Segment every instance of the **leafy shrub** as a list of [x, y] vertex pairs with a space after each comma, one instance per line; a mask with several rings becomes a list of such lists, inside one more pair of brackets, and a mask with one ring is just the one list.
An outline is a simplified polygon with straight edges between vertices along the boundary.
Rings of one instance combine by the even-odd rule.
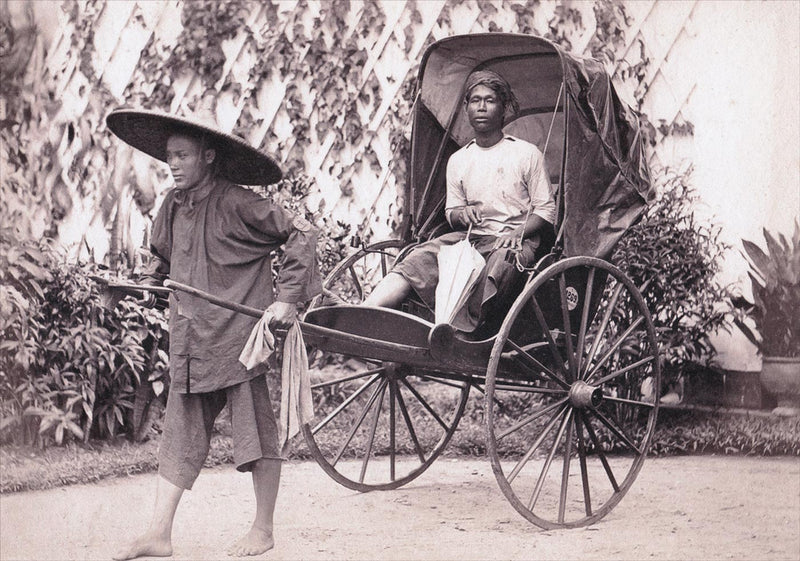
[[47, 242], [20, 242], [10, 230], [0, 231], [0, 297], [2, 316], [0, 323], [0, 439], [19, 443], [60, 444], [71, 439], [88, 440], [89, 436], [114, 437], [119, 433], [133, 431], [134, 393], [143, 380], [163, 382], [167, 370], [166, 339], [167, 326], [163, 313], [145, 308], [134, 301], [124, 300], [112, 311], [103, 306], [98, 286], [89, 276], [97, 270], [92, 266], [66, 263]]
[[[324, 277], [347, 255], [351, 230], [350, 226], [340, 221], [334, 221], [323, 214], [323, 208], [313, 210], [308, 207], [307, 199], [313, 186], [313, 179], [303, 174], [288, 176], [278, 183], [264, 187], [257, 187], [256, 191], [288, 209], [299, 216], [303, 216], [313, 223], [319, 230], [318, 251], [321, 272]], [[275, 271], [279, 268], [281, 252], [279, 249]]]
[[788, 240], [782, 233], [776, 238], [765, 229], [763, 233], [768, 249], [767, 254], [755, 243], [743, 239], [743, 245], [751, 267], [749, 274], [752, 285], [754, 302], [745, 307], [744, 312], [754, 320], [757, 333], [753, 332], [741, 316], [735, 318], [735, 322], [752, 343], [757, 346], [763, 356], [800, 357], [800, 269], [800, 221], [796, 221], [793, 236]]
[[724, 253], [729, 249], [720, 240], [719, 226], [703, 224], [696, 216], [693, 208], [698, 199], [689, 182], [689, 172], [683, 173], [666, 170], [659, 177], [659, 196], [640, 222], [627, 232], [615, 249], [612, 260], [626, 272], [641, 290], [651, 312], [659, 343], [664, 356], [665, 376], [668, 382], [677, 379], [691, 363], [706, 363], [714, 357], [715, 351], [710, 342], [709, 336], [721, 328], [728, 328], [730, 311], [729, 305], [731, 293], [729, 288], [718, 284], [714, 278], [721, 269]]
[[780, 417], [754, 417], [739, 415], [727, 415], [716, 413], [699, 413], [666, 410], [660, 413], [660, 421], [654, 436], [651, 453], [658, 456], [692, 454], [752, 455], [769, 456], [787, 455], [792, 456], [800, 456], [800, 419]]

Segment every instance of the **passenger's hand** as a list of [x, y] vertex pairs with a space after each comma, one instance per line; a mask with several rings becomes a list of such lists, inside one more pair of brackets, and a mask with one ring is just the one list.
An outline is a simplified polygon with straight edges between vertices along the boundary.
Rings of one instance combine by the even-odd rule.
[[269, 306], [265, 312], [265, 316], [268, 313], [272, 315], [272, 318], [270, 322], [270, 327], [287, 329], [297, 320], [297, 306], [293, 303], [288, 303], [276, 301]]
[[493, 249], [507, 248], [512, 249], [520, 249], [520, 238], [519, 233], [515, 231], [515, 232], [504, 234], [498, 237], [493, 246]]
[[479, 207], [474, 205], [467, 205], [458, 211], [459, 213], [459, 220], [463, 226], [467, 227], [471, 225], [479, 224], [482, 220], [481, 212]]

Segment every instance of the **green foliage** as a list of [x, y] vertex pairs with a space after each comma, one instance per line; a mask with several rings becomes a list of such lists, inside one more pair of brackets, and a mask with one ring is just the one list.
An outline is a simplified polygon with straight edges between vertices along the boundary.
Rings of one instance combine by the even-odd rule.
[[603, 61], [616, 62], [616, 53], [621, 52], [626, 45], [625, 30], [633, 23], [626, 10], [624, 3], [619, 0], [599, 0], [594, 3], [593, 9], [596, 21], [596, 31], [589, 43], [588, 47], [593, 57]]
[[627, 232], [615, 249], [611, 260], [623, 269], [641, 290], [653, 317], [658, 339], [665, 361], [665, 373], [668, 381], [674, 380], [693, 362], [702, 363], [712, 359], [715, 353], [708, 336], [729, 325], [730, 309], [724, 304], [730, 300], [730, 288], [718, 285], [715, 278], [721, 267], [726, 247], [720, 240], [718, 226], [704, 223], [695, 214], [696, 195], [689, 182], [689, 173], [681, 173], [665, 170], [658, 179], [659, 195], [642, 220]]
[[40, 140], [40, 135], [60, 105], [58, 99], [48, 98], [47, 92], [41, 91], [25, 77], [28, 64], [36, 49], [37, 33], [31, 6], [26, 7], [26, 23], [14, 29], [5, 2], [0, 7], [0, 27], [3, 37], [0, 61], [0, 95], [3, 101], [3, 113], [0, 122], [0, 167], [2, 174], [0, 185], [0, 224], [6, 225], [15, 224], [23, 233], [35, 230], [39, 224], [60, 217], [62, 206], [63, 183], [58, 173], [58, 163], [54, 157], [55, 148], [51, 143]]
[[[317, 254], [320, 260], [320, 267], [323, 278], [347, 255], [351, 233], [351, 227], [343, 222], [334, 220], [320, 212], [312, 212], [309, 208], [307, 200], [314, 187], [314, 179], [302, 174], [284, 177], [279, 183], [273, 185], [253, 188], [256, 192], [289, 210], [296, 215], [306, 217], [318, 230], [318, 249]], [[282, 253], [282, 247], [277, 252], [277, 260], [273, 268], [276, 274], [279, 270]]]
[[675, 411], [661, 411], [661, 420], [655, 433], [650, 453], [659, 456], [693, 454], [749, 455], [770, 456], [800, 456], [800, 420], [793, 418], [767, 417], [754, 417], [739, 415], [720, 415], [716, 413], [699, 413]]
[[10, 231], [0, 231], [0, 303], [2, 314], [0, 322], [0, 439], [19, 443], [62, 444], [71, 439], [88, 440], [90, 436], [112, 438], [121, 432], [135, 430], [131, 423], [135, 388], [145, 380], [154, 381], [165, 377], [168, 359], [165, 352], [167, 325], [162, 314], [125, 299], [112, 311], [103, 307], [97, 284], [89, 276], [97, 271], [94, 266], [66, 263], [48, 242], [20, 242]]
[[[396, 47], [411, 60], [418, 58], [420, 46], [432, 42], [432, 34], [419, 41], [423, 19], [419, 2], [407, 2], [396, 19], [389, 19], [381, 2], [357, 3], [341, 0], [312, 4], [302, 0], [290, 6], [269, 0], [262, 2], [197, 0], [180, 4], [182, 30], [173, 41], [161, 37], [159, 24], [145, 45], [123, 94], [125, 104], [169, 111], [176, 95], [187, 95], [181, 103], [193, 107], [200, 96], [233, 93], [233, 102], [242, 110], [233, 131], [247, 138], [265, 123], [259, 93], [266, 84], [284, 83], [286, 89], [276, 123], [288, 116], [289, 133], [268, 128], [260, 147], [280, 157], [291, 174], [300, 174], [307, 166], [310, 154], [320, 153], [320, 160], [333, 163], [327, 171], [339, 180], [343, 199], [351, 199], [367, 168], [380, 175], [388, 164], [385, 184], [402, 186], [406, 180], [409, 151], [409, 116], [414, 97], [417, 65], [412, 64], [405, 76], [384, 79], [371, 69]], [[0, 89], [9, 91], [6, 117], [0, 127], [4, 175], [0, 193], [0, 223], [36, 222], [34, 232], [55, 236], [59, 222], [70, 213], [76, 194], [102, 201], [97, 217], [108, 222], [114, 241], [127, 235], [116, 204], [124, 208], [137, 181], [111, 175], [117, 155], [103, 120], [109, 108], [120, 104], [101, 78], [103, 58], [96, 50], [94, 32], [110, 4], [104, 0], [65, 0], [61, 6], [67, 20], [68, 52], [53, 53], [57, 63], [37, 67], [37, 35], [33, 20], [19, 30], [5, 24], [10, 47], [0, 66]], [[436, 23], [445, 35], [453, 32], [455, 9], [478, 12], [475, 30], [540, 34], [568, 48], [575, 37], [586, 33], [580, 10], [571, 2], [544, 3], [537, 0], [481, 0], [475, 3], [455, 1], [443, 4]], [[593, 5], [596, 23], [589, 46], [593, 55], [601, 57], [624, 80], [633, 75], [642, 87], [636, 91], [639, 102], [646, 92], [646, 58], [633, 65], [616, 58], [626, 51], [630, 21], [622, 0], [598, 0]], [[89, 100], [79, 116], [71, 113], [76, 105], [62, 106], [58, 88], [75, 81], [60, 72], [70, 72], [78, 68], [81, 94]], [[173, 86], [187, 72], [203, 85], [178, 94]], [[375, 149], [383, 140], [380, 130], [389, 130], [390, 161], [379, 161]], [[141, 6], [132, 6], [129, 25], [152, 26]], [[236, 37], [244, 41], [235, 61], [221, 47]], [[250, 64], [249, 72], [226, 71], [244, 61]], [[117, 258], [126, 241], [112, 246], [110, 260]], [[397, 27], [384, 50], [387, 24]], [[402, 200], [389, 217], [374, 217], [394, 223]], [[542, 19], [540, 12], [549, 10], [553, 13]], [[42, 156], [27, 161], [29, 153]], [[151, 208], [139, 207], [146, 216]], [[171, 3], [164, 13], [174, 13]], [[384, 191], [376, 187], [376, 198]], [[382, 99], [391, 92], [393, 100]]]
[[744, 333], [758, 348], [762, 355], [769, 356], [794, 357], [800, 356], [800, 221], [796, 221], [793, 236], [789, 241], [782, 233], [777, 238], [764, 228], [763, 233], [767, 246], [767, 253], [754, 243], [746, 240], [742, 241], [751, 269], [749, 273], [753, 292], [754, 304], [749, 306], [748, 314], [754, 321], [759, 337], [752, 331], [741, 316], [734, 319]]
[[[3, 467], [0, 494], [45, 489], [74, 484], [82, 484], [130, 474], [154, 472], [158, 467], [157, 447], [153, 441], [141, 444], [124, 441], [110, 443], [70, 444], [66, 446], [37, 450], [7, 446], [0, 448], [0, 463]], [[767, 456], [800, 456], [800, 420], [789, 418], [751, 417], [736, 415], [703, 414], [662, 410], [650, 454], [657, 456], [672, 456], [693, 454], [750, 455]], [[451, 456], [485, 456], [486, 427], [483, 421], [483, 398], [472, 394], [458, 430], [444, 455]], [[209, 456], [204, 465], [211, 466], [233, 463], [231, 439], [216, 433], [212, 438]], [[299, 438], [288, 456], [294, 460], [311, 460], [312, 456]], [[418, 435], [423, 440], [430, 439], [426, 433]], [[328, 446], [335, 447], [338, 443], [334, 442]]]
[[[363, 74], [368, 56], [366, 45], [377, 40], [385, 24], [385, 16], [377, 3], [367, 3], [357, 6], [345, 1], [335, 1], [322, 4], [311, 29], [303, 15], [306, 5], [301, 2], [284, 26], [272, 26], [276, 8], [273, 3], [266, 3], [268, 27], [255, 31], [248, 28], [247, 47], [257, 62], [250, 68], [248, 82], [242, 89], [255, 88], [262, 82], [278, 78], [286, 84], [282, 107], [292, 126], [292, 136], [282, 142], [269, 132], [261, 148], [280, 154], [290, 174], [302, 174], [308, 152], [325, 144], [342, 170], [337, 174], [344, 197], [353, 192], [352, 178], [363, 166], [380, 167], [370, 143], [375, 136], [365, 125], [382, 103], [380, 83], [374, 73]], [[253, 118], [255, 96], [250, 96], [246, 102], [235, 130], [245, 135], [252, 126], [261, 124]], [[353, 10], [359, 10], [354, 28], [350, 28], [347, 15]], [[388, 112], [386, 119], [401, 122], [405, 116]], [[355, 146], [364, 146], [353, 154], [348, 150]], [[307, 99], [313, 100], [313, 107], [309, 107]]]
[[233, 38], [243, 28], [251, 8], [248, 3], [237, 0], [193, 0], [184, 4], [181, 19], [183, 29], [168, 59], [165, 64], [173, 77], [188, 70], [199, 76], [206, 88], [211, 88], [221, 79], [225, 58], [221, 42]]
[[[657, 456], [670, 456], [692, 454], [751, 455], [766, 456], [800, 456], [800, 420], [796, 418], [753, 416], [715, 412], [700, 412], [662, 409], [659, 414], [659, 421], [654, 434], [650, 454]], [[457, 432], [448, 448], [451, 454], [474, 456], [485, 454], [486, 428], [484, 420], [484, 401], [482, 396], [471, 395]], [[518, 410], [512, 402], [507, 402], [508, 407], [498, 414], [518, 420], [525, 416], [524, 410]], [[607, 431], [600, 429], [597, 435], [601, 442], [610, 440]], [[519, 454], [520, 447], [514, 450], [512, 446], [509, 452]], [[501, 454], [507, 451], [501, 447]]]

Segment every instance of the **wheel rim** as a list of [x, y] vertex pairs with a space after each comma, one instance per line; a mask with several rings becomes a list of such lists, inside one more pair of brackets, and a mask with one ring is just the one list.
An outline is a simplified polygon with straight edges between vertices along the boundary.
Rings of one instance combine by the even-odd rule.
[[641, 468], [655, 430], [661, 381], [658, 348], [652, 320], [638, 289], [619, 269], [597, 258], [569, 258], [548, 267], [525, 288], [508, 313], [495, 342], [487, 371], [486, 403], [488, 452], [501, 490], [515, 509], [532, 522], [547, 529], [586, 526], [605, 516], [625, 495]]
[[[468, 399], [469, 383], [462, 380], [448, 380], [442, 374], [422, 371], [397, 362], [382, 362], [315, 349], [309, 353], [312, 391], [316, 414], [314, 421], [303, 426], [304, 436], [312, 456], [333, 479], [351, 489], [362, 491], [397, 488], [409, 482], [424, 472], [445, 448], [456, 429]], [[323, 296], [312, 303], [312, 307], [340, 303], [359, 304], [381, 278], [389, 272], [403, 245], [401, 241], [391, 240], [360, 249], [337, 266], [325, 280]]]
[[326, 305], [345, 304], [360, 304], [374, 287], [390, 270], [405, 244], [400, 240], [388, 240], [361, 248], [338, 264], [326, 278], [323, 284], [323, 293], [312, 301], [311, 309]]

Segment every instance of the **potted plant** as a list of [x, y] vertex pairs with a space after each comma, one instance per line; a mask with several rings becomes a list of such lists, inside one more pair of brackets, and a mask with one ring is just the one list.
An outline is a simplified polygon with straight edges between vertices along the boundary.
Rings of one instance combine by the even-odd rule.
[[[774, 413], [786, 415], [800, 415], [800, 220], [795, 225], [791, 241], [781, 234], [777, 238], [764, 229], [767, 251], [750, 241], [743, 240], [745, 256], [750, 266], [749, 276], [752, 284], [753, 302], [745, 307], [746, 316], [739, 316], [735, 321], [748, 339], [756, 345], [762, 357], [761, 383], [766, 390], [777, 398], [778, 406]], [[748, 316], [756, 326], [754, 332], [745, 320]]]

